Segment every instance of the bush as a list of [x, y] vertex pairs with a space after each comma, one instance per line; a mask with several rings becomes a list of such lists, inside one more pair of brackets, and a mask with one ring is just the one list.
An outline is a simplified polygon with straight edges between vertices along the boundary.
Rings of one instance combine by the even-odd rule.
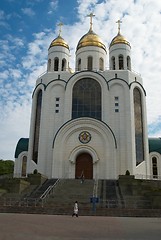
[[0, 175], [8, 174], [12, 174], [14, 170], [14, 161], [10, 160], [4, 160], [0, 159]]
[[37, 174], [38, 172], [38, 170], [36, 168], [33, 172], [33, 174]]
[[127, 169], [125, 175], [128, 176], [130, 175], [129, 169], [128, 171]]

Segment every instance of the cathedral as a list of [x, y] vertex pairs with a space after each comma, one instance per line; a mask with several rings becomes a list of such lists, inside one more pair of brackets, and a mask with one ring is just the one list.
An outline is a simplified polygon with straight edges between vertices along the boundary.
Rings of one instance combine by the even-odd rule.
[[[119, 175], [125, 175], [126, 171], [138, 178], [157, 178], [161, 173], [161, 138], [148, 139], [147, 124], [146, 101], [146, 94], [140, 74], [132, 71], [131, 50], [130, 44], [121, 33], [120, 28], [120, 19], [118, 22], [118, 33], [110, 42], [108, 49], [100, 38], [93, 30], [93, 26], [92, 19], [94, 15], [90, 14], [90, 23], [89, 30], [78, 42], [75, 54], [75, 71], [71, 70], [69, 62], [70, 52], [68, 43], [63, 38], [61, 32], [61, 23], [59, 34], [51, 43], [48, 49], [48, 53], [47, 70], [37, 79], [32, 98], [32, 108], [30, 130], [29, 138], [22, 138], [18, 141], [15, 153], [15, 158], [14, 177], [26, 177], [28, 173], [38, 172], [50, 179], [51, 178], [63, 178], [70, 179], [79, 178], [83, 175], [87, 179], [117, 179]], [[109, 69], [105, 68], [108, 56]]]

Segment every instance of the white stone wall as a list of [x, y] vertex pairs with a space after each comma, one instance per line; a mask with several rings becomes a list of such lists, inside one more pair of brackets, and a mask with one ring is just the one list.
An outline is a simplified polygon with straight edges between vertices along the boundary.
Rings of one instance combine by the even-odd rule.
[[[95, 179], [97, 177], [105, 179], [116, 178], [117, 174], [117, 167], [116, 152], [117, 150], [115, 140], [109, 128], [104, 124], [97, 120], [92, 119], [88, 118], [84, 118], [80, 119], [73, 120], [68, 123], [64, 125], [57, 135], [54, 142], [53, 157], [53, 164], [52, 168], [53, 172], [52, 177], [56, 177], [61, 178], [63, 177], [68, 178], [75, 178], [75, 164], [76, 158], [80, 153], [84, 152], [88, 152], [93, 156], [94, 172], [93, 174]], [[82, 131], [86, 131], [90, 132], [91, 136], [91, 140], [88, 144], [84, 144], [79, 141], [78, 136]]]
[[93, 46], [89, 46], [87, 47], [83, 47], [77, 50], [76, 55], [76, 72], [78, 69], [78, 59], [81, 59], [81, 71], [86, 70], [87, 70], [87, 60], [90, 55], [93, 59], [93, 69], [94, 71], [98, 71], [99, 69], [99, 59], [102, 58], [104, 62], [104, 68], [105, 70], [106, 62], [106, 51], [103, 49], [99, 47]]

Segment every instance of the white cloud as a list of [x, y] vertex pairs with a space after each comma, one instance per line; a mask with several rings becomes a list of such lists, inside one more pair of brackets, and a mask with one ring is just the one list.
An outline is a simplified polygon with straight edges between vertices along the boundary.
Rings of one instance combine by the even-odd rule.
[[58, 6], [58, 0], [55, 0], [51, 1], [49, 5], [51, 6], [49, 7], [53, 10], [57, 10], [56, 9]]
[[33, 8], [23, 8], [21, 9], [24, 14], [30, 17], [32, 17], [36, 14], [35, 13], [32, 9]]
[[49, 5], [49, 9], [48, 14], [52, 14], [54, 10], [55, 11], [58, 7], [58, 0], [54, 0], [50, 2]]
[[0, 159], [14, 159], [14, 155], [17, 142], [21, 137], [28, 137], [29, 135], [29, 124], [31, 109], [31, 103], [29, 102], [23, 102], [23, 105], [18, 105], [18, 103], [12, 111], [9, 105], [7, 111], [7, 116], [4, 121], [1, 121], [1, 135], [0, 140], [1, 138], [1, 144]]

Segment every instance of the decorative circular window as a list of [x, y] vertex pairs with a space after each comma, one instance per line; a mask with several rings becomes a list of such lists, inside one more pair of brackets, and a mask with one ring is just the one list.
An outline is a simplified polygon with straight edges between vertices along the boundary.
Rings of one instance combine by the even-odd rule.
[[79, 136], [79, 140], [80, 142], [85, 144], [86, 143], [90, 142], [91, 138], [91, 134], [89, 132], [85, 131], [84, 131], [80, 133]]

